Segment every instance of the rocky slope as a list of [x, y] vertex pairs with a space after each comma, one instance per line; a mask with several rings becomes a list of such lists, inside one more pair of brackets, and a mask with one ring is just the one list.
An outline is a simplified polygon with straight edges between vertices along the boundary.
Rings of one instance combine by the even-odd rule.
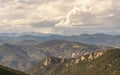
[[82, 56], [78, 58], [68, 59], [64, 59], [53, 57], [46, 59], [42, 62], [39, 63], [34, 67], [27, 72], [31, 74], [32, 75], [120, 75], [120, 49], [116, 49], [114, 50], [104, 51], [100, 51], [94, 52], [90, 54], [82, 55]]
[[[29, 54], [32, 56], [34, 56], [34, 51], [35, 52], [39, 53], [39, 52], [43, 52], [41, 53], [44, 54], [48, 56], [53, 56], [63, 58], [75, 58], [83, 54], [88, 53], [89, 53], [100, 50], [105, 50], [113, 48], [111, 47], [103, 46], [97, 45], [99, 46], [95, 45], [85, 44], [77, 42], [68, 41], [58, 40], [52, 40], [48, 41], [45, 42], [41, 43], [40, 43], [36, 45], [25, 45], [21, 47], [23, 47], [25, 51], [29, 53], [29, 52], [33, 52]], [[36, 56], [37, 54], [35, 53], [35, 54]], [[37, 56], [35, 57], [39, 58]]]
[[15, 69], [22, 70], [26, 68], [28, 68], [32, 65], [33, 65], [35, 60], [34, 59], [29, 57], [26, 52], [22, 49], [23, 48], [17, 45], [3, 44], [4, 45], [0, 45], [0, 64], [10, 67]]
[[101, 46], [94, 45], [84, 44], [78, 42], [74, 42], [59, 40], [60, 41], [55, 40], [52, 40], [48, 41], [41, 43], [29, 45], [29, 44], [12, 45], [8, 44], [1, 44], [0, 47], [0, 64], [16, 69], [20, 70], [24, 70], [28, 69], [40, 61], [48, 57], [55, 56], [53, 57], [66, 58], [75, 58], [81, 56], [83, 54], [87, 54], [95, 51], [111, 49], [111, 47]]

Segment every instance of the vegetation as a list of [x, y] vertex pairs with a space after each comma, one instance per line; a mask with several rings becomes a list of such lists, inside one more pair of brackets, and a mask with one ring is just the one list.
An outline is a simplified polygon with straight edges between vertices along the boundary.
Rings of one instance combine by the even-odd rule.
[[[26, 44], [25, 45], [26, 41], [21, 43], [22, 44], [17, 45], [7, 44], [1, 44], [0, 47], [0, 63], [3, 65], [5, 65], [12, 68], [23, 71], [32, 67], [37, 63], [48, 57], [55, 56], [55, 57], [70, 58], [75, 58], [80, 56], [85, 53], [90, 53], [94, 51], [103, 50], [111, 49], [111, 47], [103, 46], [94, 45], [84, 44], [78, 42], [74, 42], [59, 40], [60, 41], [56, 40], [52, 40], [40, 43], [36, 43], [30, 40], [27, 40], [27, 42], [30, 42]], [[29, 44], [32, 43], [32, 45]], [[33, 44], [34, 43], [36, 44]], [[3, 60], [5, 61], [2, 61]]]
[[[45, 60], [41, 63], [38, 64], [27, 73], [29, 73], [33, 75], [120, 75], [120, 49], [115, 49], [117, 50], [113, 50], [105, 51], [103, 55], [95, 59], [90, 60], [88, 59], [87, 58], [91, 55], [84, 55], [84, 56], [86, 59], [77, 63], [74, 62], [78, 59], [79, 59], [81, 58], [73, 59], [66, 60], [63, 62], [57, 60], [62, 60], [64, 59], [52, 58], [54, 57], [48, 59], [51, 59], [50, 64], [46, 66], [46, 65], [43, 64], [43, 63]], [[54, 64], [53, 62], [54, 60]]]
[[12, 69], [9, 68], [4, 66], [0, 65], [0, 75], [29, 75], [27, 74], [26, 74], [22, 72]]

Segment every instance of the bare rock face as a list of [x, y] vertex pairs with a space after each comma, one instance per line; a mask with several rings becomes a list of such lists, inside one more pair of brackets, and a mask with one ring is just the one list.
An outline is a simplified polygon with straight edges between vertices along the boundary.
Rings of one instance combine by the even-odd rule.
[[80, 60], [81, 58], [81, 62], [82, 61], [86, 59], [84, 56], [81, 56]]
[[92, 52], [94, 53], [84, 55], [79, 58], [78, 58], [71, 60], [71, 63], [74, 64], [74, 63], [77, 64], [82, 61], [89, 61], [99, 58], [101, 56], [106, 52], [104, 51], [100, 51], [98, 52]]
[[95, 51], [94, 56], [95, 59], [103, 55], [105, 52], [96, 52]]
[[[106, 52], [104, 51], [100, 51], [98, 52], [93, 52], [93, 53], [81, 56], [80, 58], [72, 59], [69, 64], [66, 64], [66, 67], [70, 65], [77, 64], [82, 61], [88, 61], [96, 59], [101, 56]], [[43, 65], [46, 66], [52, 65], [53, 64], [60, 63], [64, 64], [67, 60], [68, 59], [54, 57], [50, 57], [52, 58], [45, 59], [43, 62]]]
[[80, 61], [80, 59], [76, 59], [75, 62], [77, 65]]
[[102, 52], [95, 52], [89, 55], [88, 59], [91, 60], [95, 59], [101, 56], [106, 52], [104, 51], [100, 51]]
[[44, 60], [43, 65], [48, 66], [49, 64], [49, 59], [45, 59], [45, 62]]
[[64, 63], [68, 60], [65, 59], [53, 57], [46, 59], [43, 61], [43, 65], [46, 66], [58, 63]]

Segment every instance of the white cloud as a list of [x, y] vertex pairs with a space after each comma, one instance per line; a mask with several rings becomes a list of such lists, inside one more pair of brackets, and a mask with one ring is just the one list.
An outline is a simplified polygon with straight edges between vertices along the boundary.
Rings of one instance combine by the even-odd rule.
[[[116, 9], [112, 6], [113, 4], [113, 0], [77, 0], [76, 5], [74, 5], [74, 6], [67, 14], [64, 20], [63, 18], [60, 22], [61, 23], [56, 24], [56, 26], [63, 26], [68, 27], [76, 25], [80, 25], [93, 24], [100, 24], [98, 23], [102, 20], [101, 19], [100, 17], [104, 17], [102, 16], [107, 17], [114, 16], [115, 13], [112, 12], [113, 9]], [[105, 20], [107, 19], [101, 18]], [[119, 12], [118, 9], [117, 11]], [[99, 18], [97, 17], [100, 16]], [[104, 25], [104, 22], [103, 23]]]
[[[27, 29], [27, 31], [36, 31], [46, 33], [63, 33], [67, 31], [69, 32], [72, 29], [70, 28], [74, 28], [74, 30], [70, 33], [72, 34], [78, 32], [78, 30], [76, 32], [76, 29], [82, 30], [86, 31], [89, 29], [94, 29], [98, 28], [103, 29], [102, 27], [118, 27], [120, 24], [119, 19], [120, 21], [120, 0], [0, 0], [0, 29], [2, 29], [4, 31], [11, 30], [15, 30], [16, 32], [18, 28], [19, 32], [20, 30], [24, 30]], [[36, 24], [41, 24], [37, 26], [40, 26], [36, 28]], [[51, 23], [49, 27], [49, 24], [47, 23]], [[43, 24], [45, 24], [45, 27], [44, 25], [40, 25]], [[46, 23], [47, 25], [47, 27], [46, 28]], [[45, 23], [44, 23], [42, 22], [47, 22]], [[55, 24], [53, 25], [51, 25], [51, 24]], [[89, 26], [91, 26], [92, 27], [88, 27]], [[82, 31], [80, 32], [84, 33]], [[97, 25], [95, 26], [92, 25]], [[84, 26], [86, 27], [81, 27]], [[93, 30], [96, 31], [98, 30]], [[84, 29], [81, 29], [82, 28]]]

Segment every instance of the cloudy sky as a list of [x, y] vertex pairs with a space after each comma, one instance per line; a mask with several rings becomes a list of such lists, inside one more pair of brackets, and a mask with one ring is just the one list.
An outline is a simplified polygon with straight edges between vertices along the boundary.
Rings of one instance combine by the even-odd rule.
[[0, 0], [0, 32], [32, 32], [30, 31], [45, 33], [72, 35], [76, 35], [84, 33], [103, 33], [116, 34], [120, 34], [120, 0]]

